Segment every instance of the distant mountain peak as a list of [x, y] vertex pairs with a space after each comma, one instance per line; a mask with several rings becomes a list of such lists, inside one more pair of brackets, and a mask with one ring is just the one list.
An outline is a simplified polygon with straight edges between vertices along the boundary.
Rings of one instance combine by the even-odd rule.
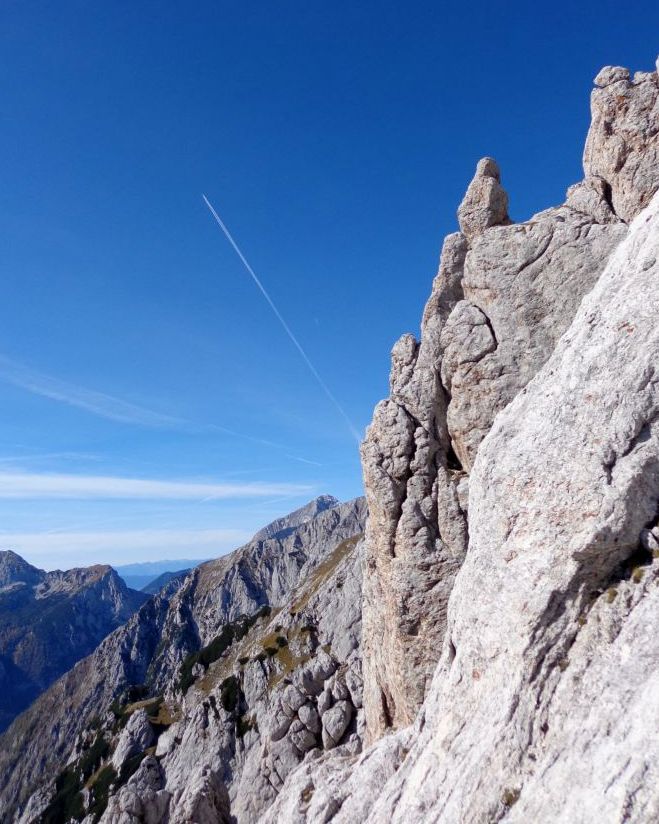
[[0, 587], [4, 587], [16, 583], [36, 584], [44, 577], [45, 573], [41, 570], [31, 565], [15, 552], [11, 550], [0, 550]]
[[339, 505], [339, 500], [332, 495], [324, 494], [317, 497], [291, 513], [275, 520], [260, 530], [253, 536], [253, 540], [264, 540], [283, 536], [288, 532], [306, 522], [322, 512], [335, 507]]

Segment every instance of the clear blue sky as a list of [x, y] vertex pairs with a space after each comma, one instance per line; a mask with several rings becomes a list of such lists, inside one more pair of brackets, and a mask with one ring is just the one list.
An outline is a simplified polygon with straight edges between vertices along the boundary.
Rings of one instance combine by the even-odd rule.
[[455, 211], [480, 156], [497, 157], [516, 220], [562, 200], [565, 188], [578, 179], [592, 77], [606, 63], [651, 70], [659, 47], [659, 3], [590, 2], [572, 4], [393, 2], [38, 2], [5, 0], [0, 11], [0, 159], [0, 269], [0, 544], [43, 566], [216, 555], [232, 547], [265, 522], [324, 491], [346, 499], [362, 492], [356, 442], [285, 334], [200, 199], [207, 193], [323, 378], [360, 432], [387, 388], [390, 346], [402, 332], [416, 332], [444, 235], [456, 228]]

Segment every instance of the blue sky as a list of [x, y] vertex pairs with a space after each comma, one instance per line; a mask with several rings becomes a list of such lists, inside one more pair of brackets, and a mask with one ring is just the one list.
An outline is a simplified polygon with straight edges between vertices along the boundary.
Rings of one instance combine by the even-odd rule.
[[444, 234], [456, 229], [455, 210], [481, 155], [497, 157], [516, 220], [562, 200], [566, 186], [578, 180], [592, 77], [605, 63], [650, 70], [659, 48], [659, 6], [637, 1], [623, 13], [619, 3], [531, 4], [248, 2], [7, 2], [0, 8], [0, 155], [3, 173], [0, 188], [0, 543], [44, 567], [216, 555], [236, 546], [262, 524], [325, 491], [346, 499], [362, 492], [357, 447], [347, 424], [318, 384], [207, 210], [200, 195], [206, 192], [319, 374], [358, 431], [364, 431], [376, 402], [386, 395], [390, 348], [400, 333], [417, 330]]

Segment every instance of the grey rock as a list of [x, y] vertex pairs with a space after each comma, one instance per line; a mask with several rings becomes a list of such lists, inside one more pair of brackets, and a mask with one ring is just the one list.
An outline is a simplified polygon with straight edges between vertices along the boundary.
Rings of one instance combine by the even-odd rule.
[[602, 68], [593, 81], [595, 86], [602, 88], [618, 81], [628, 81], [630, 77], [629, 69], [622, 67], [607, 66]]
[[458, 219], [462, 233], [470, 241], [490, 227], [510, 224], [508, 213], [508, 197], [500, 182], [500, 174], [498, 164], [491, 158], [483, 158], [478, 162], [475, 175], [458, 210]]
[[298, 527], [308, 522], [324, 511], [337, 507], [340, 503], [338, 499], [330, 495], [322, 495], [302, 507], [287, 515], [272, 522], [254, 535], [253, 541], [285, 537]]
[[331, 688], [332, 696], [335, 701], [345, 700], [349, 698], [349, 692], [345, 684], [335, 676], [332, 680], [331, 684]]
[[307, 699], [304, 693], [299, 690], [295, 685], [291, 684], [286, 687], [286, 688], [282, 697], [282, 704], [285, 714], [293, 716], [300, 709]]
[[226, 788], [218, 774], [212, 770], [205, 768], [196, 771], [191, 778], [185, 783], [181, 791], [172, 796], [168, 824], [188, 824], [193, 821], [197, 824], [232, 824], [232, 819], [230, 813], [230, 802]]
[[600, 177], [587, 177], [586, 179], [568, 188], [566, 195], [566, 206], [576, 211], [592, 217], [597, 224], [616, 223], [619, 219], [614, 212], [609, 201], [609, 185]]
[[164, 790], [164, 774], [157, 760], [152, 756], [147, 756], [141, 763], [137, 771], [120, 791], [109, 799], [107, 807], [100, 820], [101, 824], [160, 824], [166, 820], [170, 794]]
[[652, 530], [642, 529], [640, 535], [640, 546], [650, 552], [655, 552], [659, 551], [659, 540]]
[[321, 715], [329, 709], [332, 704], [332, 694], [331, 689], [328, 687], [323, 690], [323, 692], [318, 696], [317, 708], [320, 715]]
[[154, 743], [155, 736], [146, 711], [142, 708], [132, 714], [121, 734], [112, 757], [112, 764], [118, 773], [129, 758], [144, 751]]
[[290, 728], [294, 716], [290, 715], [277, 713], [276, 718], [270, 729], [270, 739], [273, 741], [277, 741], [284, 737]]
[[321, 649], [309, 664], [298, 671], [295, 676], [296, 683], [301, 691], [306, 695], [316, 697], [322, 692], [324, 683], [336, 670], [336, 664], [333, 658]]
[[586, 143], [583, 160], [586, 177], [598, 176], [609, 186], [611, 206], [618, 217], [628, 222], [646, 206], [659, 186], [659, 78], [656, 72], [636, 76], [632, 82], [626, 69], [607, 67], [595, 79], [596, 87], [591, 94], [591, 110], [592, 120]]
[[294, 746], [302, 753], [304, 753], [316, 747], [316, 736], [308, 729], [300, 723], [300, 727], [295, 729], [291, 726], [288, 736]]
[[298, 715], [300, 720], [309, 731], [313, 733], [318, 733], [320, 730], [320, 720], [318, 712], [313, 704], [305, 704], [300, 709]]
[[348, 728], [352, 719], [353, 708], [349, 701], [343, 700], [339, 700], [322, 715], [322, 736], [325, 749], [331, 749], [339, 744], [344, 734]]
[[447, 355], [446, 376], [451, 397], [447, 413], [447, 423], [454, 450], [463, 468], [470, 471], [480, 443], [489, 430], [495, 417], [529, 381], [546, 361], [574, 315], [584, 294], [594, 285], [611, 252], [624, 236], [627, 229], [621, 224], [598, 224], [590, 217], [559, 207], [537, 215], [528, 222], [499, 229], [495, 237], [487, 233], [476, 239], [466, 257], [462, 284], [465, 297], [470, 303], [458, 303], [446, 323], [439, 342], [447, 347], [442, 354], [442, 378], [445, 372], [444, 355]]
[[261, 824], [322, 824], [330, 820], [339, 824], [353, 824], [367, 820], [370, 811], [382, 789], [395, 774], [404, 760], [411, 743], [410, 730], [403, 730], [379, 740], [376, 746], [358, 756], [341, 747], [327, 751], [317, 758], [305, 760], [288, 778], [282, 790], [259, 820]]
[[361, 671], [358, 672], [356, 666], [348, 668], [346, 672], [345, 679], [351, 701], [356, 708], [361, 708], [363, 701], [363, 680], [361, 676]]

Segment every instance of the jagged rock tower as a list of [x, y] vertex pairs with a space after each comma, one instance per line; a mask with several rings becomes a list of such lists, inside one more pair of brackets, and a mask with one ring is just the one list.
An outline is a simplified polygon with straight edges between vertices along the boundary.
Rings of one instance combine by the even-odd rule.
[[376, 740], [383, 732], [410, 724], [421, 706], [440, 654], [446, 628], [447, 602], [468, 546], [467, 512], [469, 479], [480, 445], [498, 415], [542, 368], [572, 321], [583, 297], [594, 287], [612, 252], [627, 235], [629, 223], [648, 203], [659, 186], [659, 82], [656, 72], [639, 72], [631, 79], [628, 69], [607, 67], [597, 75], [591, 99], [592, 120], [584, 153], [584, 180], [568, 189], [566, 203], [539, 213], [526, 222], [512, 225], [497, 163], [489, 157], [481, 160], [457, 214], [461, 231], [446, 238], [436, 279], [423, 315], [421, 341], [405, 334], [393, 348], [389, 398], [377, 406], [361, 452], [370, 517], [367, 535], [363, 614], [364, 696], [369, 740]]

